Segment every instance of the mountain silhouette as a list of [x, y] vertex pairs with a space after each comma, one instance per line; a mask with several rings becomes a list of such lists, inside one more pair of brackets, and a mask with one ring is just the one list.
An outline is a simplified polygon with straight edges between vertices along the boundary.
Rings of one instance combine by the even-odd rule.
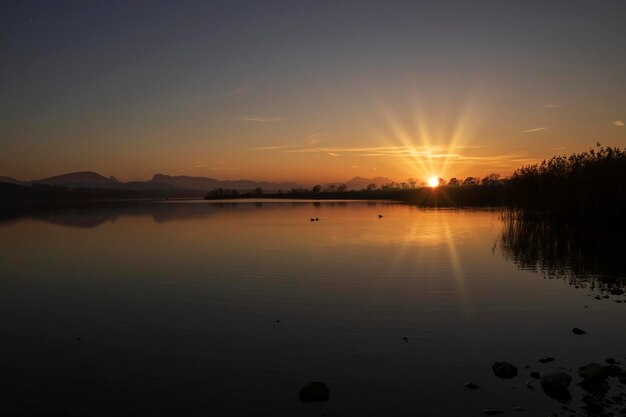
[[385, 177], [377, 177], [370, 179], [358, 176], [353, 178], [347, 182], [345, 184], [349, 190], [361, 190], [365, 188], [370, 184], [374, 184], [378, 187], [387, 184], [394, 182], [390, 179]]
[[45, 185], [61, 187], [74, 188], [110, 189], [123, 190], [150, 191], [195, 191], [194, 195], [200, 192], [204, 193], [217, 188], [233, 189], [245, 192], [261, 188], [266, 192], [276, 192], [280, 190], [286, 191], [295, 188], [307, 188], [302, 185], [294, 182], [273, 182], [246, 180], [221, 180], [205, 177], [173, 176], [162, 174], [155, 174], [149, 181], [139, 181], [121, 182], [116, 178], [112, 176], [108, 178], [93, 171], [81, 171], [69, 173], [32, 181], [21, 181], [11, 177], [0, 177], [0, 183], [6, 183], [26, 186], [39, 185]]
[[203, 177], [177, 176], [172, 176], [161, 174], [155, 174], [150, 181], [172, 185], [184, 189], [206, 190], [207, 191], [217, 188], [235, 189], [239, 191], [251, 191], [257, 188], [261, 188], [266, 192], [275, 192], [279, 190], [287, 191], [293, 188], [307, 188], [300, 184], [292, 182], [273, 182], [246, 180], [218, 180], [213, 178]]
[[362, 190], [366, 188], [369, 184], [374, 184], [378, 187], [395, 182], [389, 178], [383, 177], [375, 177], [371, 179], [357, 176], [346, 182], [338, 182], [328, 183], [323, 185], [324, 188], [334, 184], [334, 186], [345, 185], [348, 190]]
[[119, 184], [120, 182], [114, 177], [107, 178], [101, 175], [91, 171], [83, 171], [81, 172], [74, 172], [37, 180], [30, 182], [33, 184], [41, 184], [62, 186], [71, 187], [95, 187], [93, 186], [101, 187], [104, 185], [108, 185]]
[[5, 183], [16, 184], [20, 185], [24, 184], [23, 182], [11, 177], [4, 176], [0, 176], [0, 183]]

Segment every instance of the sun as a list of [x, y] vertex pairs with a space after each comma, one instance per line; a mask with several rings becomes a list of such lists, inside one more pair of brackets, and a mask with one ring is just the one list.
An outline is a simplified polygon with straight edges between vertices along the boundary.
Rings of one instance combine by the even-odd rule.
[[430, 177], [428, 180], [428, 185], [433, 188], [438, 186], [439, 184], [439, 179], [436, 177]]

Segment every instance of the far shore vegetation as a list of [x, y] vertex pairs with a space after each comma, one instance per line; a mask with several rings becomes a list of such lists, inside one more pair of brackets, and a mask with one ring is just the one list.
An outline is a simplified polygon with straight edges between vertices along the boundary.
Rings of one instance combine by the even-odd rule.
[[217, 188], [210, 191], [192, 190], [135, 190], [96, 188], [74, 188], [42, 184], [26, 186], [0, 182], [0, 207], [27, 207], [62, 204], [66, 202], [154, 199], [203, 197], [208, 200], [258, 198], [335, 200], [393, 200], [426, 207], [495, 207], [506, 208], [507, 216], [515, 218], [549, 220], [556, 219], [594, 221], [624, 221], [626, 210], [626, 151], [616, 147], [603, 147], [598, 144], [597, 148], [567, 156], [556, 156], [537, 164], [520, 167], [511, 176], [504, 178], [495, 173], [480, 178], [476, 177], [441, 179], [435, 188], [411, 178], [402, 183], [391, 183], [380, 186], [370, 184], [360, 190], [348, 190], [346, 184], [317, 185], [309, 189], [299, 188], [267, 192], [260, 188], [244, 192], [232, 189]]
[[431, 187], [412, 179], [402, 183], [391, 183], [379, 187], [372, 183], [361, 190], [348, 190], [344, 184], [324, 186], [317, 185], [309, 189], [293, 189], [265, 194], [261, 188], [246, 193], [220, 188], [208, 192], [204, 199], [245, 198], [337, 199], [395, 200], [427, 207], [507, 207], [509, 216], [530, 219], [574, 219], [591, 221], [621, 219], [626, 216], [626, 151], [615, 147], [602, 147], [598, 144], [598, 148], [566, 156], [555, 156], [538, 164], [524, 166], [518, 169], [509, 178], [502, 178], [497, 172], [481, 178], [476, 177], [440, 179], [437, 187]]

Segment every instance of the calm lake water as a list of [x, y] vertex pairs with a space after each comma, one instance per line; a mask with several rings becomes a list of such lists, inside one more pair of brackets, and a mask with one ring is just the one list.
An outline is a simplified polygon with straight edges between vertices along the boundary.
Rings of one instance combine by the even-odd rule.
[[[622, 361], [626, 354], [626, 297], [596, 298], [623, 276], [624, 244], [595, 231], [578, 232], [566, 228], [504, 223], [498, 211], [425, 210], [401, 204], [366, 202], [248, 202], [237, 203], [193, 202], [142, 203], [76, 210], [43, 211], [0, 220], [0, 358], [3, 398], [0, 409], [2, 415], [125, 416], [198, 415], [339, 416], [482, 416], [482, 409], [501, 409], [511, 415], [517, 405], [527, 410], [517, 415], [543, 416], [561, 409], [561, 404], [545, 395], [529, 371], [547, 372], [562, 367], [573, 376], [578, 366], [611, 357]], [[330, 401], [321, 403], [300, 403], [297, 392], [308, 381], [324, 381], [330, 388]], [[520, 375], [507, 381], [496, 378], [490, 369], [494, 360], [515, 363]], [[581, 393], [576, 376], [571, 388], [574, 409]], [[463, 386], [469, 380], [482, 386], [473, 392]], [[586, 329], [586, 336], [573, 335], [572, 327]], [[537, 361], [546, 355], [557, 359], [544, 365]], [[524, 386], [530, 379], [536, 390]]]

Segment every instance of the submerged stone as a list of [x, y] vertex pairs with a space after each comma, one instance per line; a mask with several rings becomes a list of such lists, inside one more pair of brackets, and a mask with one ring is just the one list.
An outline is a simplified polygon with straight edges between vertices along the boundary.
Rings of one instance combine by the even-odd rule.
[[590, 383], [601, 383], [605, 381], [609, 377], [610, 371], [608, 367], [595, 363], [590, 363], [586, 365], [579, 368], [578, 373], [584, 380]]
[[541, 382], [542, 388], [549, 390], [566, 389], [570, 384], [573, 378], [568, 374], [561, 371], [557, 371], [545, 375], [541, 378]]
[[300, 390], [299, 395], [300, 400], [303, 402], [328, 401], [329, 397], [329, 389], [327, 385], [322, 382], [314, 381], [307, 384]]
[[495, 362], [492, 366], [492, 370], [494, 374], [498, 377], [502, 379], [509, 379], [513, 378], [517, 376], [518, 372], [517, 368], [513, 365], [507, 362], [503, 361], [504, 362]]
[[503, 413], [504, 411], [500, 409], [486, 409], [482, 410], [482, 412], [487, 415], [495, 415]]
[[562, 403], [570, 403], [572, 398], [570, 393], [567, 389], [573, 378], [568, 374], [561, 371], [557, 371], [544, 375], [541, 379], [541, 385], [545, 394], [551, 398]]

